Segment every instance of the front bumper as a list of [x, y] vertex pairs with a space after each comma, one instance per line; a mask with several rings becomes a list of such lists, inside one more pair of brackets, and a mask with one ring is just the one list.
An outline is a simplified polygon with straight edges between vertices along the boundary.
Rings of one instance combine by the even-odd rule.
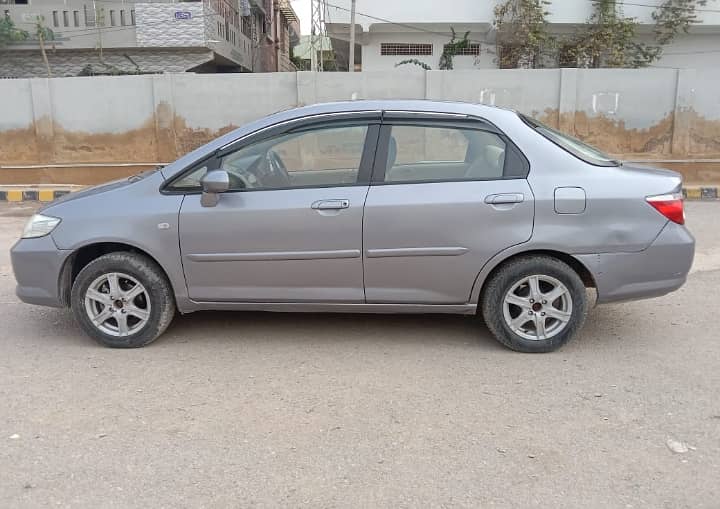
[[20, 239], [11, 249], [11, 261], [17, 283], [16, 294], [21, 301], [32, 304], [55, 307], [64, 307], [59, 294], [59, 279], [64, 262], [71, 252], [58, 249], [49, 234], [43, 237], [30, 239]]
[[693, 261], [695, 248], [695, 239], [685, 227], [669, 221], [658, 236], [649, 247], [640, 252], [630, 253], [612, 253], [575, 256], [591, 271], [597, 285], [598, 303], [649, 298], [661, 296], [676, 290], [685, 283]]

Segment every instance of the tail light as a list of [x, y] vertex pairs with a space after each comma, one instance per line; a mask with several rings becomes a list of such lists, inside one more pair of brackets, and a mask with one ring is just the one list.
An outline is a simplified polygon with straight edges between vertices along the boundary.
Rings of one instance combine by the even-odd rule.
[[646, 201], [665, 217], [674, 222], [681, 225], [685, 223], [685, 219], [683, 198], [681, 193], [674, 193], [672, 194], [667, 194], [647, 197]]

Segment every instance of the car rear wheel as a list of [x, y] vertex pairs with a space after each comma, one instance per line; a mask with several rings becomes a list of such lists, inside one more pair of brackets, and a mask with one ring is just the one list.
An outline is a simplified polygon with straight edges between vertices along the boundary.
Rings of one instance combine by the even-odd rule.
[[586, 318], [587, 302], [585, 288], [581, 279], [572, 268], [560, 260], [546, 256], [529, 256], [510, 261], [493, 274], [484, 289], [482, 300], [482, 314], [486, 324], [497, 340], [513, 350], [530, 353], [554, 351], [567, 342], [582, 326]]
[[116, 348], [134, 348], [147, 345], [161, 335], [169, 325], [175, 313], [175, 305], [171, 287], [160, 267], [155, 262], [144, 256], [127, 252], [116, 252], [104, 255], [92, 261], [80, 271], [73, 285], [71, 295], [71, 306], [76, 320], [87, 334], [103, 345]]

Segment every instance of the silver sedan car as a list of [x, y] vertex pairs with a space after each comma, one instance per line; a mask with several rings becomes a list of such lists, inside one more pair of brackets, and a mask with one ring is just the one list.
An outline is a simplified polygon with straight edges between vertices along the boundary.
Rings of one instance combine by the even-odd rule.
[[694, 255], [694, 239], [685, 227], [680, 175], [671, 171], [626, 165], [575, 139], [513, 111], [473, 104], [418, 101], [356, 101], [316, 105], [274, 114], [233, 131], [159, 169], [69, 195], [49, 205], [32, 217], [11, 253], [19, 298], [27, 303], [71, 308], [78, 323], [92, 338], [109, 347], [141, 347], [164, 333], [177, 311], [224, 310], [480, 314], [493, 335], [508, 348], [525, 352], [548, 352], [561, 346], [581, 329], [588, 309], [588, 287], [595, 290], [598, 303], [659, 296], [678, 289], [686, 280]]

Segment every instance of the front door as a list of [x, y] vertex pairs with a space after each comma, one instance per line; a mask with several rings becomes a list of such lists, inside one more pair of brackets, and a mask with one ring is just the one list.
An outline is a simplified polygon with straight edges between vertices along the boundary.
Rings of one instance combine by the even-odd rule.
[[365, 292], [367, 303], [462, 304], [468, 302], [476, 276], [490, 258], [505, 248], [527, 241], [532, 234], [534, 210], [533, 195], [526, 180], [527, 162], [509, 140], [491, 126], [467, 121], [422, 120], [422, 115], [415, 115], [413, 120], [389, 120], [383, 125], [373, 179], [366, 203], [364, 219]]
[[[228, 171], [232, 190], [221, 195], [216, 206], [203, 207], [199, 194], [187, 194], [180, 212], [180, 243], [183, 265], [190, 298], [196, 301], [275, 302], [364, 302], [362, 255], [362, 225], [363, 209], [379, 126], [370, 121], [355, 122], [344, 120], [341, 125], [336, 122], [297, 128], [245, 146], [216, 158], [210, 165]], [[176, 187], [198, 185], [199, 179], [209, 168], [201, 167], [176, 183]]]

